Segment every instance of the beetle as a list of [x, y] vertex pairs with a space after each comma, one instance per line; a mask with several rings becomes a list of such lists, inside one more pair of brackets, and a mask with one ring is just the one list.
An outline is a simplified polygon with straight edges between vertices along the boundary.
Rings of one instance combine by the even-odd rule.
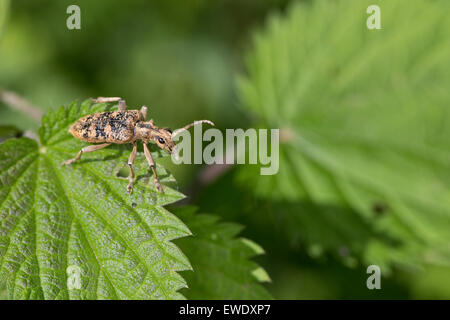
[[128, 193], [132, 193], [135, 174], [134, 176], [133, 166], [137, 151], [137, 140], [143, 141], [144, 154], [148, 164], [153, 172], [154, 180], [157, 191], [162, 192], [162, 188], [159, 182], [156, 170], [155, 163], [147, 145], [149, 142], [153, 142], [160, 148], [167, 151], [171, 154], [175, 151], [176, 146], [173, 139], [180, 131], [189, 129], [190, 127], [200, 123], [207, 123], [214, 126], [214, 123], [208, 120], [201, 120], [195, 121], [173, 132], [168, 127], [160, 128], [155, 125], [153, 120], [146, 121], [147, 111], [147, 107], [143, 106], [140, 110], [127, 110], [126, 101], [119, 97], [100, 97], [91, 100], [96, 103], [105, 103], [118, 102], [118, 111], [111, 111], [92, 114], [79, 119], [69, 128], [69, 132], [76, 138], [83, 141], [97, 144], [87, 146], [81, 149], [74, 158], [64, 161], [62, 165], [69, 165], [80, 159], [83, 153], [91, 152], [102, 149], [112, 144], [132, 144], [133, 148], [128, 160], [129, 171], [129, 182], [127, 188]]

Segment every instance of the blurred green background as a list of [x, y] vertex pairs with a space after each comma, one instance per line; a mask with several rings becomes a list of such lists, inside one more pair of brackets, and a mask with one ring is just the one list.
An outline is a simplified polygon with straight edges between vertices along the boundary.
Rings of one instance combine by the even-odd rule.
[[[236, 166], [205, 182], [205, 166], [164, 163], [177, 179], [180, 190], [189, 196], [186, 202], [198, 206], [204, 212], [221, 214], [223, 220], [237, 222], [246, 226], [243, 235], [261, 244], [267, 252], [257, 260], [268, 272], [273, 281], [266, 286], [276, 299], [389, 299], [450, 298], [450, 158], [449, 151], [450, 89], [450, 30], [448, 1], [344, 1], [232, 0], [100, 1], [0, 0], [0, 89], [16, 92], [44, 112], [77, 99], [101, 96], [122, 96], [131, 107], [149, 106], [149, 113], [158, 125], [176, 128], [197, 119], [212, 119], [220, 129], [258, 127], [277, 128], [294, 133], [294, 138], [282, 141], [280, 173], [272, 177], [258, 176], [256, 166]], [[0, 134], [3, 138], [17, 135], [19, 131], [38, 129], [40, 123], [0, 101]], [[382, 290], [368, 290], [366, 268], [370, 263], [383, 266]], [[381, 8], [382, 30], [369, 31], [365, 24], [368, 4], [378, 4]], [[66, 8], [73, 3], [81, 7], [81, 30], [68, 30]]]

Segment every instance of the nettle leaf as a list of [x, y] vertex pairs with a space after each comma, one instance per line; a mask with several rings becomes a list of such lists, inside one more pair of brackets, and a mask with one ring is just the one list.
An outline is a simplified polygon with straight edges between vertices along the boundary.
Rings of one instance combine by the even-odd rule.
[[254, 242], [245, 238], [235, 237], [242, 231], [242, 226], [234, 223], [219, 222], [218, 216], [202, 214], [196, 214], [196, 207], [178, 207], [173, 210], [175, 214], [187, 224], [194, 235], [188, 238], [176, 240], [176, 243], [190, 259], [194, 272], [190, 271], [183, 272], [183, 276], [189, 284], [189, 288], [183, 289], [182, 293], [189, 299], [272, 299], [271, 294], [259, 283], [271, 281], [266, 271], [256, 263], [250, 260], [254, 256], [263, 254], [264, 250]]
[[[82, 160], [69, 166], [61, 166], [62, 161], [72, 157], [86, 144], [72, 137], [68, 132], [68, 127], [82, 116], [105, 110], [105, 104], [92, 105], [87, 101], [80, 105], [74, 103], [67, 107], [63, 107], [43, 118], [41, 128], [39, 132], [41, 143], [26, 138], [10, 139], [0, 145], [0, 284], [6, 285], [8, 298], [15, 299], [172, 299], [184, 298], [178, 291], [187, 284], [177, 271], [192, 269], [187, 258], [170, 240], [190, 235], [190, 231], [178, 218], [162, 207], [181, 199], [184, 195], [166, 186], [175, 180], [161, 167], [156, 168], [166, 191], [160, 195], [156, 190], [143, 154], [139, 152], [135, 164], [137, 181], [132, 195], [126, 193], [127, 180], [117, 173], [125, 166], [131, 149], [129, 145], [116, 145], [91, 153], [84, 154]], [[153, 157], [158, 157], [160, 152], [155, 152]]]
[[[317, 1], [292, 5], [285, 17], [273, 16], [265, 30], [255, 36], [255, 47], [248, 57], [248, 75], [239, 79], [241, 103], [251, 110], [265, 127], [280, 128], [280, 169], [277, 175], [260, 177], [258, 168], [248, 167], [240, 171], [239, 180], [260, 197], [289, 206], [277, 208], [290, 215], [285, 221], [293, 228], [304, 231], [304, 239], [312, 246], [334, 250], [341, 247], [359, 251], [365, 261], [385, 266], [392, 262], [415, 264], [424, 260], [440, 263], [450, 263], [450, 192], [450, 111], [448, 103], [450, 96], [450, 21], [447, 13], [450, 6], [449, 1], [385, 1], [380, 3], [382, 30], [369, 30], [366, 26], [366, 9], [374, 1]], [[367, 231], [378, 235], [370, 238], [363, 236]]]

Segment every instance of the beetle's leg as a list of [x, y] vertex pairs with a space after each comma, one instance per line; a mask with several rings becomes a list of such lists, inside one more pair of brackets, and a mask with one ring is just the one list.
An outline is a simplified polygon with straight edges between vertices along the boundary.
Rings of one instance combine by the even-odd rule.
[[147, 108], [146, 106], [142, 106], [140, 110], [140, 117], [142, 121], [145, 121], [147, 116]]
[[80, 159], [83, 153], [93, 152], [94, 151], [99, 150], [106, 147], [110, 145], [110, 143], [104, 143], [106, 144], [92, 145], [88, 146], [81, 149], [78, 153], [76, 157], [72, 159], [64, 161], [62, 164], [64, 165], [68, 165]]
[[157, 189], [160, 193], [162, 193], [162, 189], [160, 183], [159, 184], [159, 179], [157, 175], [155, 164], [152, 156], [146, 144], [144, 143], [143, 142], [144, 149], [144, 153], [146, 158], [149, 165], [152, 170], [154, 177], [155, 184]]
[[135, 174], [134, 176], [133, 168], [133, 164], [135, 160], [137, 151], [137, 144], [135, 141], [133, 144], [133, 149], [128, 160], [128, 165], [130, 170], [129, 179], [129, 183], [127, 187], [127, 190], [129, 194], [132, 192], [134, 180]]
[[118, 110], [121, 111], [126, 111], [127, 108], [126, 103], [124, 99], [120, 99], [119, 101]]
[[99, 97], [95, 99], [90, 99], [94, 102], [99, 103], [118, 102], [119, 102], [118, 110], [120, 111], [124, 111], [127, 109], [125, 100], [119, 97]]

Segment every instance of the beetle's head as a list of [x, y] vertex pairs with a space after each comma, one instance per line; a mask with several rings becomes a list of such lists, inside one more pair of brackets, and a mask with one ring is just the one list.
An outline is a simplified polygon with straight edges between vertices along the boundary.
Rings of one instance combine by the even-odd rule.
[[155, 126], [150, 122], [140, 122], [136, 127], [136, 134], [138, 139], [142, 139], [145, 143], [152, 141], [162, 149], [166, 150], [170, 153], [172, 153], [175, 147], [175, 144], [172, 139], [172, 131], [168, 128], [159, 128]]
[[182, 128], [178, 129], [173, 132], [167, 127], [163, 128], [159, 128], [154, 125], [152, 121], [146, 122], [140, 122], [136, 125], [135, 132], [136, 138], [142, 140], [146, 143], [152, 141], [156, 143], [161, 149], [167, 150], [171, 154], [176, 151], [176, 146], [173, 140], [174, 137], [181, 132], [188, 129], [193, 126], [197, 124], [203, 123], [207, 123], [214, 126], [214, 123], [208, 120], [199, 120], [191, 123]]
[[153, 133], [152, 139], [160, 148], [166, 150], [170, 153], [172, 153], [175, 148], [175, 144], [172, 139], [172, 133], [171, 129], [166, 127], [167, 128], [158, 128], [158, 130]]

